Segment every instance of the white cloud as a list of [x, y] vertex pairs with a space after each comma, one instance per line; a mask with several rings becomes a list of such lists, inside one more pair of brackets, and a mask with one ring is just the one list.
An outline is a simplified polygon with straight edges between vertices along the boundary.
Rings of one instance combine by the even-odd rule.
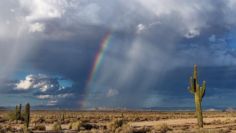
[[188, 38], [193, 38], [200, 35], [200, 31], [196, 29], [193, 29], [189, 30], [189, 32], [185, 34], [185, 37]]
[[119, 91], [115, 89], [109, 89], [107, 93], [107, 97], [111, 97], [115, 96], [119, 94]]
[[27, 11], [27, 14], [24, 15], [25, 20], [28, 25], [29, 25], [29, 29], [28, 31], [32, 33], [35, 32], [43, 32], [45, 29], [45, 25], [41, 23], [39, 23], [39, 21], [48, 20], [62, 17], [66, 10], [66, 6], [68, 6], [68, 4], [66, 0], [19, 0], [21, 8]]
[[56, 98], [67, 98], [73, 96], [73, 94], [71, 93], [64, 93], [66, 94], [62, 94], [56, 95]]
[[[202, 16], [202, 13], [209, 13], [214, 10], [215, 10], [216, 6], [215, 8], [210, 1], [204, 1], [190, 0], [192, 1], [186, 0], [179, 1], [167, 0], [147, 0], [149, 1], [143, 0], [138, 0], [139, 3], [143, 5], [146, 9], [155, 14], [157, 18], [161, 18], [167, 16], [172, 17], [173, 15], [178, 16], [177, 19], [180, 19], [183, 24], [182, 30], [184, 30], [183, 35], [184, 36], [192, 38], [193, 37], [200, 34], [200, 29], [204, 27], [207, 27], [207, 18], [204, 18], [204, 16]], [[173, 22], [174, 25], [177, 22]]]
[[36, 96], [36, 98], [41, 99], [60, 99], [67, 98], [73, 96], [73, 94], [71, 93], [65, 93], [63, 94], [51, 95], [45, 94], [47, 95], [40, 95]]
[[52, 106], [58, 104], [59, 101], [60, 103], [60, 101], [73, 96], [75, 95], [71, 93], [61, 93], [63, 94], [59, 94], [53, 95], [54, 94], [48, 95], [50, 94], [44, 94], [36, 96], [37, 99], [42, 100], [46, 100], [47, 101], [47, 105], [50, 106]]
[[59, 18], [63, 15], [65, 11], [65, 7], [67, 4], [68, 3], [64, 0], [19, 0], [22, 7], [28, 11], [30, 13], [24, 18], [28, 21], [35, 21], [43, 19], [58, 18]]
[[[51, 77], [48, 76], [43, 74], [34, 75], [30, 74], [32, 75], [27, 75], [24, 80], [20, 80], [19, 82], [15, 84], [15, 88], [13, 89], [20, 91], [26, 91], [26, 93], [33, 92], [33, 96], [37, 99], [40, 100], [44, 100], [48, 101], [48, 104], [51, 105], [55, 105], [62, 100], [73, 97], [74, 95], [74, 93], [70, 92], [72, 90], [68, 89], [68, 92], [66, 88], [62, 89], [63, 86], [60, 82], [61, 80], [57, 78]], [[71, 86], [67, 86], [65, 87], [69, 87]]]
[[52, 88], [54, 88], [55, 84], [59, 84], [58, 83], [53, 81], [53, 79], [50, 79], [48, 76], [41, 74], [37, 75], [30, 75], [26, 76], [26, 77], [24, 80], [20, 80], [19, 83], [16, 84], [16, 88], [14, 89], [19, 90], [23, 90], [38, 89], [42, 92], [46, 92], [48, 90]]
[[101, 9], [100, 5], [99, 7], [98, 4], [94, 3], [91, 3], [89, 4], [84, 7], [79, 7], [79, 10], [77, 9], [79, 11], [75, 12], [75, 15], [80, 22], [88, 24], [97, 24], [101, 23], [101, 18], [99, 16], [99, 12]]
[[137, 25], [137, 29], [136, 33], [138, 34], [145, 30], [146, 28], [147, 27], [143, 24], [139, 24]]
[[136, 33], [139, 34], [152, 28], [155, 26], [159, 25], [162, 23], [159, 21], [155, 21], [153, 22], [152, 22], [148, 24], [146, 24], [146, 25], [141, 23], [137, 25], [136, 29]]
[[31, 24], [29, 28], [29, 32], [33, 32], [31, 33], [38, 32], [43, 32], [45, 29], [45, 25], [41, 23], [37, 23], [39, 22]]
[[49, 99], [53, 97], [50, 95], [40, 95], [35, 97], [39, 98], [37, 99]]
[[29, 75], [27, 76], [26, 76], [25, 80], [21, 80], [20, 82], [16, 84], [16, 89], [23, 90], [27, 90], [33, 87], [33, 75]]
[[62, 18], [66, 14], [65, 18], [69, 16], [70, 21], [69, 24], [72, 21], [88, 23], [99, 23], [101, 19], [99, 17], [99, 12], [101, 8], [97, 3], [94, 3], [90, 2], [86, 4], [79, 4], [83, 2], [72, 0], [70, 1], [66, 0], [19, 0], [22, 8], [28, 11], [28, 14], [25, 15], [25, 20], [29, 22], [34, 22], [38, 21], [47, 20], [58, 18]]
[[15, 9], [10, 9], [10, 10], [13, 14], [15, 11]]

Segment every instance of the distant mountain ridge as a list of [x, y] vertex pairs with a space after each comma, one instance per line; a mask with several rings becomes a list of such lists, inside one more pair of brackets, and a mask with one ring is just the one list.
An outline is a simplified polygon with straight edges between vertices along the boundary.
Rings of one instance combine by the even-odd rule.
[[11, 108], [9, 107], [0, 106], [0, 110], [7, 110]]
[[[195, 111], [195, 108], [193, 107], [151, 107], [147, 108], [144, 108], [144, 110], [148, 110], [159, 111]], [[219, 111], [232, 112], [236, 112], [236, 108], [230, 107], [203, 107], [203, 110], [206, 111]]]
[[[102, 107], [90, 108], [86, 109], [74, 108], [59, 106], [45, 106], [41, 105], [39, 106], [32, 106], [32, 109], [35, 110], [72, 110], [77, 111], [75, 110], [82, 111], [116, 111], [195, 111], [195, 108], [193, 107], [154, 107], [136, 108], [126, 108], [116, 107], [118, 108]], [[203, 110], [206, 111], [217, 111], [232, 112], [236, 112], [236, 108], [232, 107], [203, 107]], [[14, 107], [8, 107], [0, 106], [0, 110], [8, 110], [16, 108]]]

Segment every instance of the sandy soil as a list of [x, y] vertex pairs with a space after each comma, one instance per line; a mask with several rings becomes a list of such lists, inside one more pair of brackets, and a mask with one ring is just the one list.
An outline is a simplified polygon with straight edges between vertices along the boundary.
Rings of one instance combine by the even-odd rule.
[[[167, 132], [182, 133], [199, 133], [199, 128], [197, 126], [197, 121], [195, 117], [195, 112], [143, 112], [139, 111], [135, 112], [135, 111], [120, 112], [116, 111], [112, 112], [76, 112], [46, 111], [33, 111], [31, 117], [31, 123], [30, 128], [34, 128], [36, 123], [44, 125], [46, 128], [46, 130], [51, 132], [53, 129], [53, 123], [60, 120], [62, 113], [65, 117], [65, 122], [61, 125], [64, 132], [69, 131], [69, 125], [75, 121], [85, 121], [86, 123], [95, 125], [99, 128], [92, 128], [97, 131], [98, 130], [108, 129], [110, 125], [114, 120], [121, 119], [125, 122], [125, 126], [122, 127], [125, 131], [127, 127], [129, 127], [135, 130], [144, 129], [149, 129], [152, 131], [161, 131], [163, 126], [168, 126], [164, 128], [171, 129]], [[204, 126], [203, 130], [207, 131], [200, 132], [201, 133], [236, 133], [236, 112], [204, 112]], [[13, 121], [7, 121], [0, 123], [0, 125], [5, 126], [9, 125], [14, 128], [19, 129], [23, 126], [23, 123], [16, 123]], [[1, 119], [8, 114], [5, 112], [0, 113]], [[44, 122], [36, 122], [42, 119], [43, 117]], [[83, 127], [82, 130], [86, 130]]]
[[[165, 120], [153, 121], [135, 122], [130, 123], [130, 125], [135, 127], [135, 126], [139, 127], [140, 126], [154, 126], [163, 124], [174, 125], [184, 125], [197, 124], [197, 120], [194, 118], [191, 118], [187, 119], [169, 119]], [[229, 120], [231, 121], [236, 120], [236, 117], [217, 117], [219, 118], [215, 117], [217, 118], [204, 118], [204, 123], [210, 123], [214, 121], [214, 120], [218, 120], [223, 121]]]

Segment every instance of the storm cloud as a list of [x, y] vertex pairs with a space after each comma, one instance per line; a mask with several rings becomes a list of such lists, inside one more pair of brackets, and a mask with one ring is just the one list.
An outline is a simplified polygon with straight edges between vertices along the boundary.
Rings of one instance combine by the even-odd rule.
[[[137, 108], [161, 106], [192, 106], [192, 97], [187, 91], [188, 79], [192, 72], [192, 64], [198, 64], [200, 80], [207, 80], [206, 106], [236, 106], [233, 102], [234, 98], [230, 97], [235, 91], [235, 76], [236, 54], [235, 50], [236, 6], [236, 2], [232, 0], [184, 0], [180, 1], [168, 0], [132, 0], [128, 1], [122, 0], [111, 1], [103, 0], [2, 0], [0, 6], [0, 50], [1, 96], [7, 100], [7, 95], [19, 95], [21, 102], [31, 101], [35, 105], [45, 104], [65, 107], [82, 108], [105, 107], [116, 107]], [[110, 38], [108, 46], [100, 55], [102, 59], [96, 73], [90, 82], [89, 77], [102, 42], [108, 32]], [[227, 99], [220, 105], [216, 104], [222, 98]], [[10, 99], [11, 104], [15, 104], [19, 101]], [[63, 84], [67, 86], [62, 89]]]

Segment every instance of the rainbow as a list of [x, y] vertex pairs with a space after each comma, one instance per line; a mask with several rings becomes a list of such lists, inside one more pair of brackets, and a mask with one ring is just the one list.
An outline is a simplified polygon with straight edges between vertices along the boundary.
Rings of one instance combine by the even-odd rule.
[[99, 49], [95, 56], [91, 71], [90, 71], [86, 85], [85, 89], [85, 93], [84, 97], [85, 96], [81, 102], [80, 105], [82, 105], [82, 107], [84, 107], [86, 100], [86, 99], [88, 95], [90, 90], [90, 86], [91, 82], [93, 82], [95, 80], [97, 73], [98, 70], [102, 62], [103, 62], [104, 54], [109, 46], [110, 43], [109, 43], [112, 37], [111, 32], [107, 32], [103, 38], [102, 38], [100, 43], [99, 44]]
[[104, 54], [107, 48], [108, 48], [109, 42], [111, 38], [111, 34], [109, 31], [103, 38], [100, 44], [100, 46], [99, 50], [96, 54], [92, 69], [92, 70], [89, 75], [88, 82], [89, 83], [94, 80], [94, 79], [96, 76], [97, 71], [103, 60]]

